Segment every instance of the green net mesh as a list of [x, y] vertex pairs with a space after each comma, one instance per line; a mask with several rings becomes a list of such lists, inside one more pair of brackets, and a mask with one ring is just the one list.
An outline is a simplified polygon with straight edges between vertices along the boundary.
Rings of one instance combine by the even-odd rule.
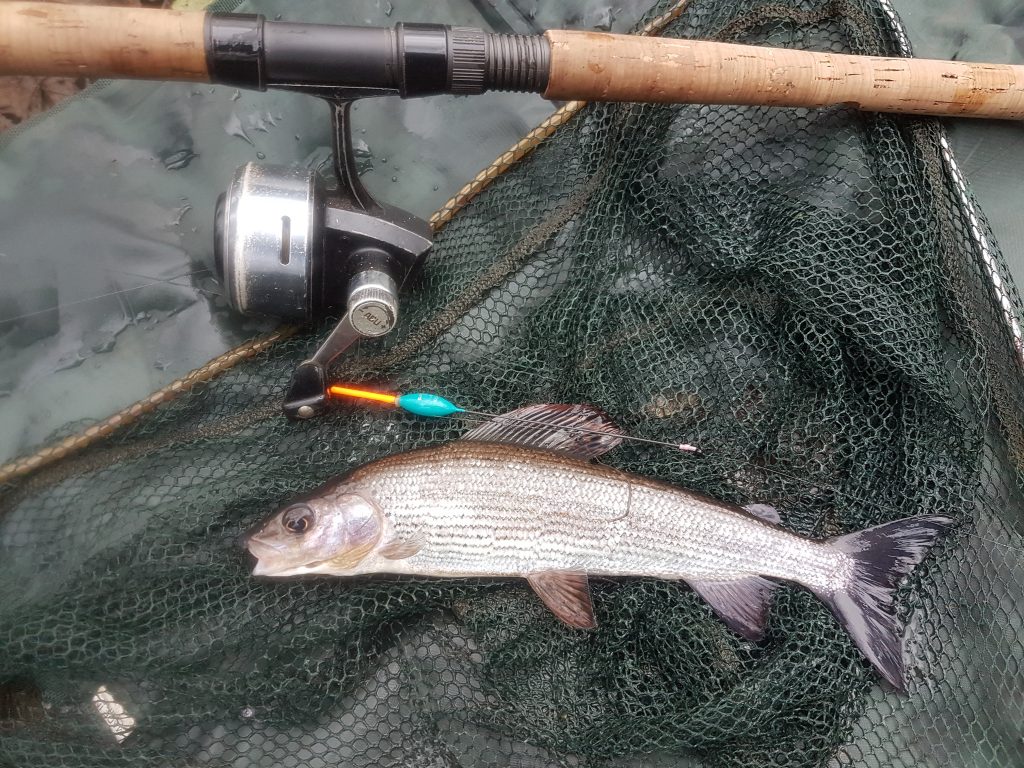
[[[788, 528], [819, 538], [914, 514], [951, 513], [963, 523], [900, 590], [909, 694], [887, 693], [822, 603], [796, 587], [777, 590], [764, 642], [752, 645], [733, 634], [683, 584], [609, 579], [594, 586], [599, 629], [566, 630], [520, 582], [389, 579], [258, 581], [235, 537], [288, 499], [359, 463], [396, 451], [455, 438], [467, 425], [365, 408], [342, 409], [312, 423], [287, 424], [277, 410], [290, 373], [327, 328], [280, 344], [93, 449], [5, 489], [0, 514], [0, 766], [816, 766], [1008, 766], [1024, 762], [1020, 730], [1024, 707], [1021, 531], [1024, 388], [1006, 313], [1021, 313], [992, 237], [947, 161], [941, 129], [931, 121], [867, 115], [841, 108], [817, 111], [743, 107], [592, 105], [488, 189], [441, 232], [420, 284], [407, 295], [401, 329], [385, 343], [363, 345], [337, 377], [405, 391], [436, 391], [478, 410], [501, 411], [539, 401], [594, 402], [635, 435], [700, 444], [701, 458], [642, 444], [623, 445], [606, 462], [737, 502], [774, 503]], [[866, 2], [774, 3], [695, 2], [664, 34], [840, 51], [899, 55], [902, 42], [885, 8]]]

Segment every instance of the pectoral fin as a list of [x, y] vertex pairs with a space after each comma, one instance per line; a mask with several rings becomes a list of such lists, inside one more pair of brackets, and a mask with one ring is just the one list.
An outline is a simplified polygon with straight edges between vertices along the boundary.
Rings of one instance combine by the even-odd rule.
[[569, 626], [579, 628], [592, 628], [597, 626], [590, 594], [588, 578], [586, 574], [551, 571], [531, 575], [527, 577], [528, 582], [547, 607], [562, 621]]
[[772, 592], [777, 586], [774, 582], [755, 576], [729, 581], [689, 581], [690, 586], [707, 602], [728, 627], [748, 640], [759, 641], [763, 636], [768, 606]]
[[387, 559], [394, 560], [404, 559], [416, 554], [422, 549], [423, 543], [417, 539], [402, 539], [397, 537], [384, 545], [378, 552], [379, 555]]

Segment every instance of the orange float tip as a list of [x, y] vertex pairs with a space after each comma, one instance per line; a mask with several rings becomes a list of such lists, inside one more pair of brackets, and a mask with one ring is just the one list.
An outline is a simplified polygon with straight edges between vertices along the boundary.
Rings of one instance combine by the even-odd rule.
[[385, 403], [392, 405], [396, 405], [398, 396], [393, 394], [383, 393], [340, 386], [333, 385], [328, 388], [328, 394], [332, 396], [341, 397], [349, 397], [368, 400]]

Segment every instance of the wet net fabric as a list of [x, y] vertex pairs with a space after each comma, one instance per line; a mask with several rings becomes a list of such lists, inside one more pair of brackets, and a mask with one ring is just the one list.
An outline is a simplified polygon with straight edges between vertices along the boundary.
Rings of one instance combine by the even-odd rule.
[[[688, 106], [592, 105], [496, 182], [444, 229], [417, 285], [407, 292], [400, 330], [383, 344], [365, 344], [337, 370], [338, 378], [401, 391], [437, 391], [473, 409], [498, 412], [535, 402], [589, 402], [600, 406], [631, 434], [700, 445], [701, 457], [636, 443], [623, 445], [603, 461], [741, 503], [772, 503], [788, 528], [821, 538], [914, 514], [950, 514], [961, 522], [899, 591], [909, 694], [886, 692], [822, 603], [794, 586], [777, 590], [764, 641], [753, 645], [732, 634], [685, 585], [648, 580], [603, 580], [593, 584], [598, 629], [584, 632], [562, 627], [521, 582], [392, 579], [259, 581], [235, 538], [282, 503], [354, 465], [394, 452], [455, 438], [469, 423], [426, 420], [369, 407], [343, 408], [313, 423], [287, 424], [278, 408], [291, 372], [328, 328], [281, 343], [88, 451], [7, 488], [0, 502], [0, 766], [819, 766], [1009, 766], [1024, 760], [1019, 728], [1024, 712], [1021, 534], [1024, 386], [1007, 314], [1021, 313], [992, 238], [944, 160], [941, 130], [932, 122], [831, 110]], [[720, 3], [696, 1], [664, 34], [837, 51], [897, 54], [899, 41], [885, 9], [869, 3]]]

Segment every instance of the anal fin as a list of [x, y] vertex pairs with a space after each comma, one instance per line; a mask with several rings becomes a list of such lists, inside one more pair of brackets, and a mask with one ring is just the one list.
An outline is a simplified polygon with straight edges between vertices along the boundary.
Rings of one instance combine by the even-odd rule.
[[707, 602], [728, 627], [748, 640], [758, 642], [763, 636], [768, 606], [772, 592], [778, 585], [757, 575], [729, 581], [689, 581], [690, 586]]
[[592, 628], [597, 626], [592, 603], [587, 574], [549, 571], [531, 575], [527, 577], [528, 582], [547, 607], [564, 623], [574, 628]]

